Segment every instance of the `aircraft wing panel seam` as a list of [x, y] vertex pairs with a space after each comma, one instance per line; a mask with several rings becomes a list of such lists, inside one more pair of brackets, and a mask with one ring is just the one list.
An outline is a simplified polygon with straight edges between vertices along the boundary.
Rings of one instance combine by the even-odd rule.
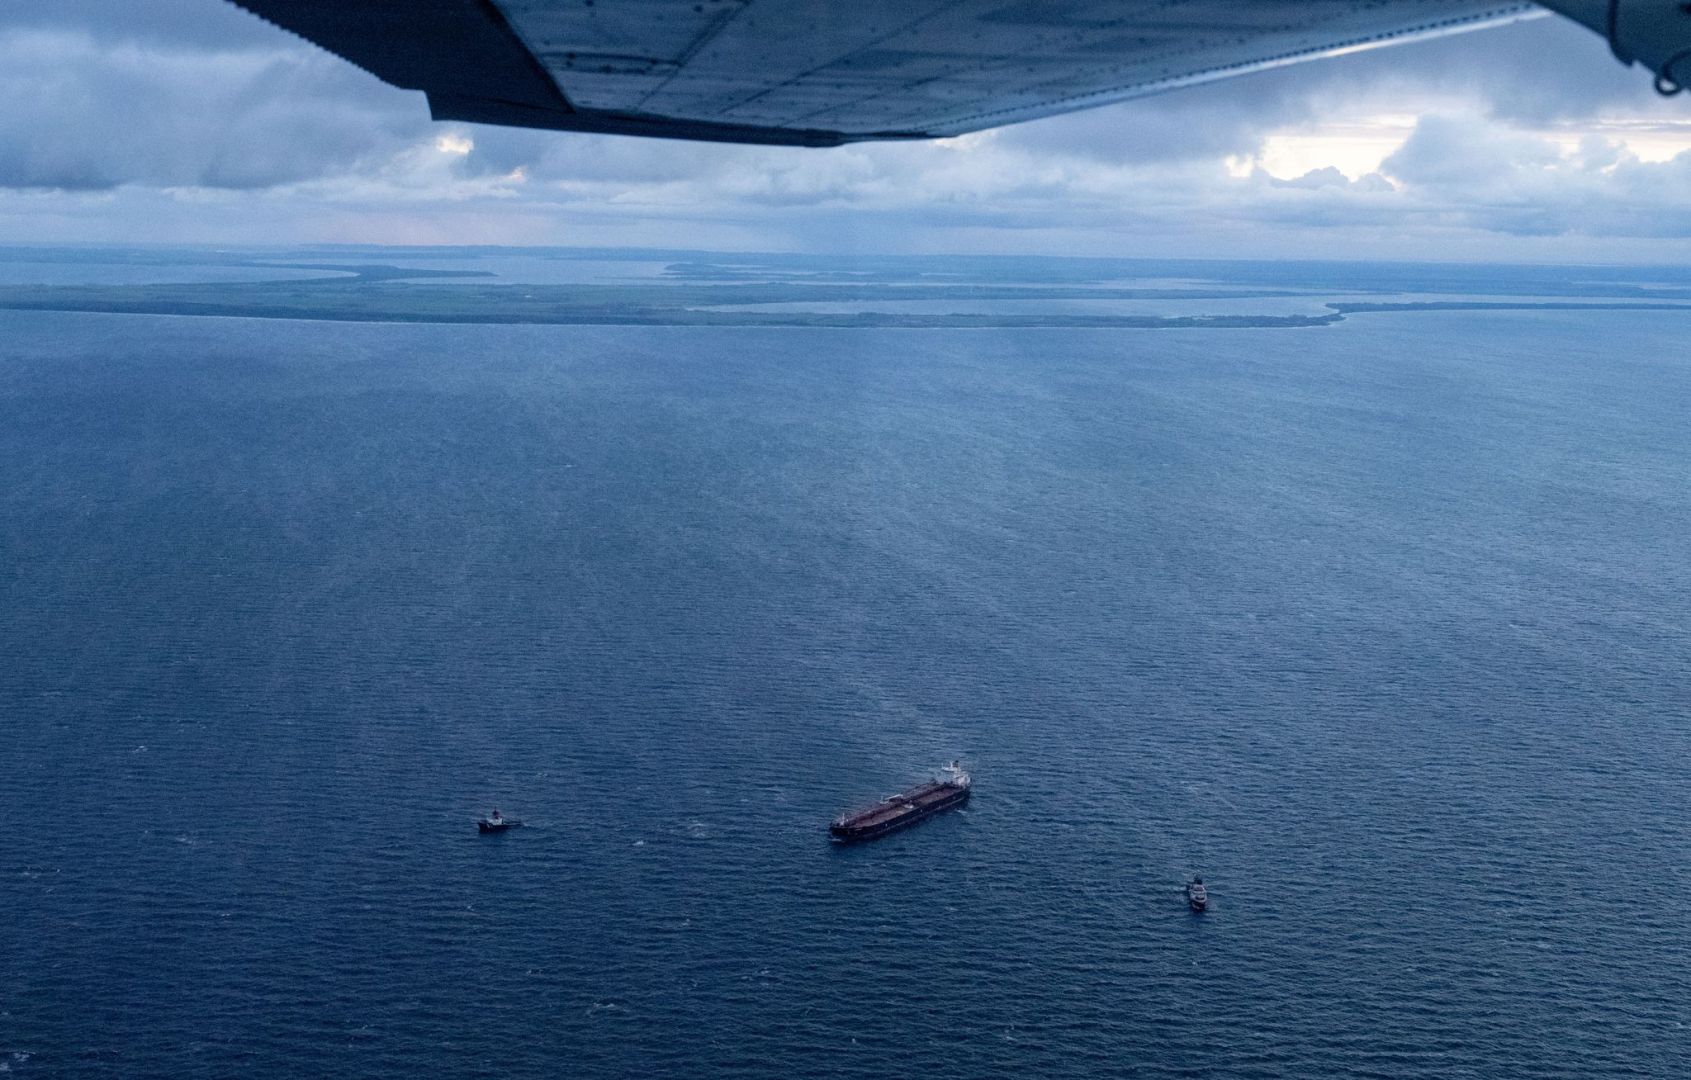
[[953, 135], [995, 126], [1017, 119], [1028, 119], [1129, 99], [1219, 80], [1235, 75], [1280, 68], [1307, 61], [1496, 25], [1537, 18], [1550, 13], [1532, 3], [1519, 3], [1482, 15], [1439, 20], [1396, 31], [1357, 37], [1336, 43], [1294, 50], [1260, 59], [1223, 64], [1177, 76], [1131, 83], [1049, 99], [1037, 106], [1014, 106], [942, 121], [934, 131]]

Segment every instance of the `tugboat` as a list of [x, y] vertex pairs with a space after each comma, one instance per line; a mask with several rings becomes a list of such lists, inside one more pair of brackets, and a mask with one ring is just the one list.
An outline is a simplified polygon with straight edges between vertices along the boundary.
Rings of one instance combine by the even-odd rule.
[[1206, 912], [1209, 901], [1206, 888], [1200, 876], [1194, 876], [1193, 880], [1185, 886], [1185, 893], [1189, 907], [1194, 912]]
[[504, 818], [496, 807], [488, 818], [477, 819], [478, 832], [485, 834], [503, 832], [514, 826], [522, 824], [522, 822]]
[[889, 797], [866, 809], [837, 817], [829, 827], [830, 838], [836, 843], [849, 843], [875, 839], [921, 821], [942, 811], [963, 804], [971, 794], [971, 778], [957, 760], [942, 768], [935, 779]]

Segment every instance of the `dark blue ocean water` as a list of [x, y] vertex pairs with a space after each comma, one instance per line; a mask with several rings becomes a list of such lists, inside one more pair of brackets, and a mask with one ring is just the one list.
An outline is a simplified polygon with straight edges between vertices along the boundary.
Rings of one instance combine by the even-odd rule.
[[[0, 314], [0, 1067], [21, 1076], [1423, 1077], [1684, 1076], [1691, 1050], [1690, 432], [1691, 378], [1682, 313], [1535, 312], [1373, 315], [1320, 329], [1210, 332], [741, 330], [392, 326], [40, 314]], [[830, 849], [826, 820], [961, 755], [978, 779], [972, 806], [866, 848]], [[1188, 915], [1178, 886], [1195, 869], [1212, 884], [1214, 910]], [[470, 822], [496, 803], [530, 827], [482, 839]]]

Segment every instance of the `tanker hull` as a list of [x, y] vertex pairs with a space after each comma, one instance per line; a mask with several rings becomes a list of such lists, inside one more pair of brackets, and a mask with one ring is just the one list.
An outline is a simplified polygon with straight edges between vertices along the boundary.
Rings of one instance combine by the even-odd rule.
[[969, 800], [971, 789], [966, 775], [961, 781], [947, 780], [931, 782], [890, 797], [870, 808], [842, 817], [831, 824], [829, 830], [831, 840], [842, 843], [854, 843], [876, 839], [916, 824], [946, 810], [960, 806]]

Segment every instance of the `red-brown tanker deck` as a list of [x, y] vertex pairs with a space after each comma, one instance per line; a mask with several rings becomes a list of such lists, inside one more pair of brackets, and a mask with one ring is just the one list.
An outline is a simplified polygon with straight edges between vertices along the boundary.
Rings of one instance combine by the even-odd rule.
[[869, 808], [837, 818], [829, 828], [830, 836], [837, 841], [848, 842], [874, 839], [914, 824], [942, 811], [966, 803], [971, 791], [971, 780], [956, 761], [944, 768], [939, 779], [927, 782], [888, 798]]

